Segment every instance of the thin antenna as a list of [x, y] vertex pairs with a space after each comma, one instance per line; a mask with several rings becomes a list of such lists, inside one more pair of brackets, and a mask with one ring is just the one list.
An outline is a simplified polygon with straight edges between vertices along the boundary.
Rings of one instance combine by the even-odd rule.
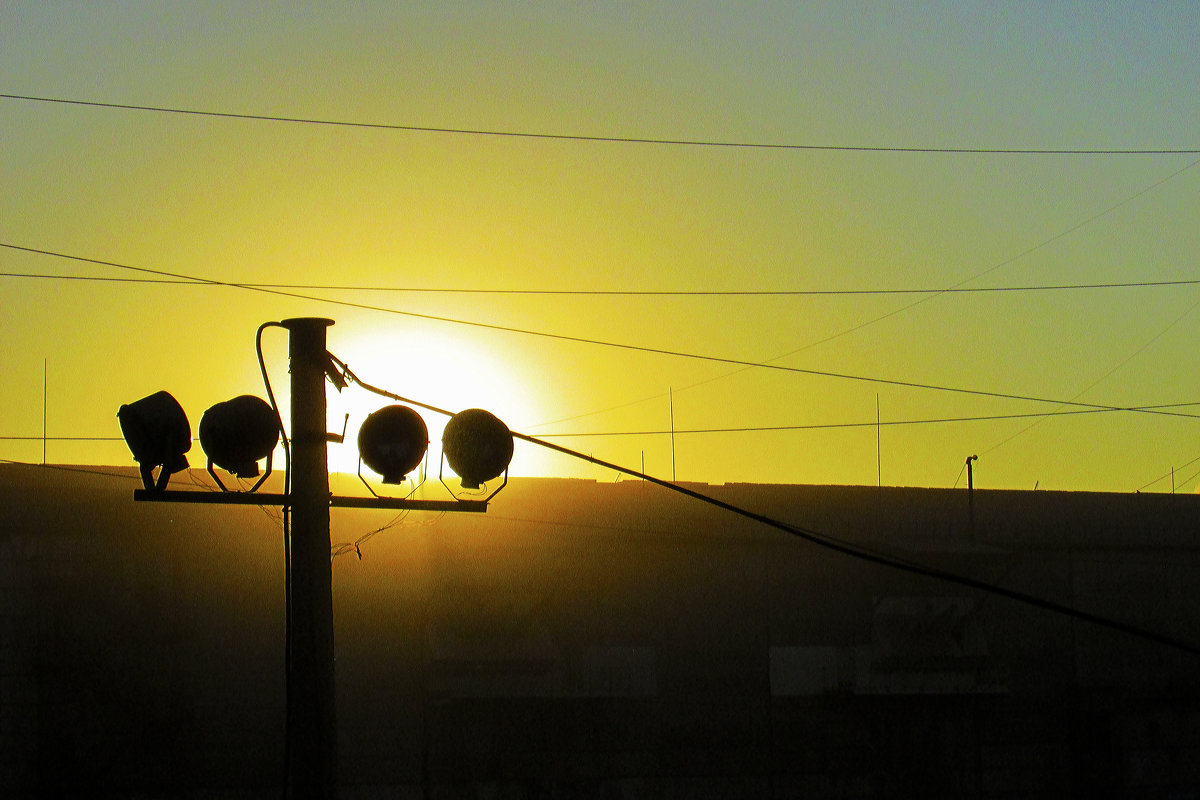
[[973, 538], [975, 531], [975, 523], [973, 485], [973, 472], [972, 463], [978, 459], [978, 455], [971, 455], [966, 458], [965, 464], [968, 480], [969, 512], [969, 532]]
[[881, 487], [881, 459], [880, 436], [880, 430], [881, 426], [880, 419], [880, 402], [879, 395], [877, 392], [876, 413], [877, 443], [877, 487]]
[[676, 464], [675, 441], [673, 402], [673, 388], [669, 388], [670, 419], [671, 441], [672, 473], [672, 482], [676, 482]]
[[47, 452], [46, 448], [47, 436], [47, 418], [48, 396], [48, 358], [44, 358], [43, 385], [43, 467], [47, 462]]

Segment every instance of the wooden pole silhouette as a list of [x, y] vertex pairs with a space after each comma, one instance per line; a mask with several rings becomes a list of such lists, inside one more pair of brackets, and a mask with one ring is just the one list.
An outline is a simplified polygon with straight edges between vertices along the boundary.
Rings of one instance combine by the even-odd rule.
[[325, 332], [332, 320], [304, 318], [283, 321], [290, 334], [292, 450], [290, 500], [291, 508], [291, 638], [289, 655], [290, 671], [287, 694], [288, 734], [288, 781], [293, 798], [335, 798], [337, 791], [337, 766], [330, 518], [330, 492], [327, 467], [325, 382], [327, 357]]

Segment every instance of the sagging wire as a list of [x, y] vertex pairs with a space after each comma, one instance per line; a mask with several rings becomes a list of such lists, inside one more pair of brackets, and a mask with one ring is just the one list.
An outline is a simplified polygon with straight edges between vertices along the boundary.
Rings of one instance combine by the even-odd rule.
[[[629, 468], [533, 436], [512, 431], [512, 437], [591, 463], [596, 466], [634, 477], [770, 527], [807, 542], [850, 557], [924, 577], [1004, 597], [1018, 602], [1181, 650], [1194, 655], [1200, 655], [1200, 645], [1050, 600], [985, 581], [872, 550], [857, 544], [838, 540], [808, 528], [788, 523], [741, 507], [682, 485]], [[343, 362], [330, 354], [330, 359], [339, 366], [345, 377], [367, 390], [388, 398], [452, 417], [453, 412], [397, 395], [364, 382]]]
[[80, 473], [104, 477], [141, 482], [141, 478], [135, 474], [107, 472], [83, 467], [38, 463], [4, 458], [0, 458], [0, 463], [26, 467], [33, 467], [37, 469]]
[[344, 378], [349, 382], [353, 382], [366, 391], [400, 402], [407, 404], [449, 417], [453, 417], [455, 412], [417, 401], [404, 397], [367, 383], [354, 373], [347, 363], [338, 358], [331, 353], [327, 353], [330, 360], [341, 372]]
[[360, 562], [363, 558], [360, 546], [375, 535], [399, 525], [410, 512], [406, 510], [401, 512], [385, 524], [362, 535], [352, 542], [343, 542], [331, 547], [331, 558], [346, 554], [352, 551], [356, 553]]
[[[650, 476], [644, 473], [595, 458], [591, 455], [511, 430], [512, 437], [609, 469], [683, 493], [706, 502], [712, 498], [668, 481]], [[898, 555], [882, 553], [862, 545], [854, 545], [826, 535], [810, 532], [814, 542], [847, 552], [851, 550], [868, 555], [874, 559], [911, 571], [919, 570], [923, 567], [919, 563], [909, 561]], [[365, 390], [395, 401], [421, 408], [450, 417], [454, 416], [455, 412], [444, 409], [399, 395], [365, 382], [350, 369], [349, 365], [332, 354], [327, 352], [331, 362], [340, 369], [345, 379], [353, 382]], [[723, 504], [726, 510], [742, 513], [733, 506]], [[487, 489], [481, 486], [481, 493]]]
[[[1155, 479], [1137, 488], [1135, 492], [1139, 493], [1148, 488], [1173, 476], [1175, 469], [1181, 470], [1194, 464], [1200, 460], [1200, 455], [1176, 468], [1174, 468], [1166, 473]], [[1200, 474], [1200, 471], [1190, 477], [1183, 483], [1185, 484]]]
[[[647, 474], [595, 458], [591, 455], [524, 434], [511, 430], [512, 437], [634, 477], [644, 480], [707, 502], [711, 501], [735, 513], [743, 513], [739, 508], [665, 480], [653, 477]], [[885, 563], [909, 571], [920, 571], [924, 566], [897, 555], [877, 551], [865, 546], [852, 544], [817, 532], [808, 532], [814, 543], [832, 548], [850, 554], [856, 553], [881, 563]], [[331, 362], [337, 366], [346, 380], [353, 382], [365, 390], [395, 401], [418, 407], [453, 418], [454, 412], [402, 396], [365, 382], [344, 362], [331, 353], [327, 353]], [[762, 517], [759, 522], [770, 518]]]
[[[360, 546], [376, 535], [402, 524], [415, 525], [433, 525], [445, 516], [445, 512], [441, 512], [429, 519], [414, 523], [406, 522], [410, 512], [406, 510], [399, 513], [389, 522], [362, 535], [352, 542], [344, 542], [331, 546], [331, 559], [353, 551], [360, 561], [364, 558]], [[394, 396], [363, 382], [352, 372], [347, 364], [327, 351], [327, 356], [331, 365], [339, 371], [344, 385], [352, 381], [365, 390], [394, 399], [399, 399]], [[431, 410], [438, 410], [431, 407], [409, 401], [404, 402]], [[407, 496], [414, 494], [421, 485], [417, 482]], [[372, 494], [377, 494], [364, 479], [362, 480]], [[453, 412], [440, 411], [448, 416], [453, 416]], [[360, 479], [362, 479], [360, 458]]]
[[966, 461], [960, 469], [960, 472], [956, 478], [952, 488], [955, 489], [957, 488], [960, 482], [962, 477], [966, 470]]
[[407, 528], [419, 528], [438, 524], [446, 515], [446, 511], [439, 511], [433, 517], [416, 522], [408, 519], [409, 511], [402, 511], [387, 524], [383, 525], [360, 536], [352, 542], [343, 542], [330, 548], [330, 558], [336, 558], [340, 555], [345, 555], [353, 551], [362, 560], [362, 545], [373, 536], [401, 525]]
[[286, 698], [282, 794], [284, 800], [288, 797], [291, 752], [290, 747], [291, 712], [292, 706], [291, 695], [293, 691], [292, 668], [292, 570], [290, 537], [291, 461], [290, 443], [266, 367], [262, 347], [262, 335], [265, 329], [271, 327], [287, 328], [281, 322], [265, 322], [257, 329], [255, 339], [256, 353], [261, 374], [270, 405], [275, 415], [284, 452], [285, 469], [284, 502], [281, 509], [284, 552], [285, 580], [285, 634], [284, 638], [285, 660], [285, 694]]

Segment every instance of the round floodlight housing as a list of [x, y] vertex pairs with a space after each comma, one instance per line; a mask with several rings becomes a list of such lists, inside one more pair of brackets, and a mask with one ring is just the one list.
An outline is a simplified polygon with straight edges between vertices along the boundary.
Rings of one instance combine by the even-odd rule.
[[241, 478], [251, 478], [259, 475], [258, 461], [271, 455], [279, 441], [278, 419], [273, 409], [263, 399], [250, 395], [243, 395], [214, 405], [205, 412], [198, 427], [201, 446], [212, 463]]
[[[165, 488], [169, 475], [188, 468], [189, 464], [185, 455], [191, 448], [191, 430], [186, 414], [176, 399], [166, 391], [161, 391], [120, 407], [117, 414], [123, 436], [135, 460], [139, 464], [145, 488]], [[152, 480], [152, 469], [162, 467], [156, 487]]]
[[374, 471], [382, 476], [382, 482], [386, 484], [401, 484], [409, 472], [418, 466], [424, 457], [429, 441], [426, 424], [417, 412], [407, 406], [391, 405], [377, 410], [368, 416], [360, 428], [358, 436], [358, 447], [362, 461]]
[[513, 456], [514, 444], [511, 432], [503, 422], [489, 412], [482, 409], [468, 409], [453, 416], [446, 425], [443, 434], [443, 452], [451, 468], [460, 477], [463, 488], [478, 489], [481, 484], [500, 476], [505, 472]]

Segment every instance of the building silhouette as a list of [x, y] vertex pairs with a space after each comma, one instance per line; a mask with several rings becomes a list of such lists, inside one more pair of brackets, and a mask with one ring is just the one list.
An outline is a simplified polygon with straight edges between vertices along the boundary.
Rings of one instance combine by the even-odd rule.
[[[333, 560], [341, 797], [1188, 797], [1200, 794], [1200, 655], [991, 594], [853, 559], [638, 481], [517, 479], [481, 514], [392, 516], [378, 511], [335, 510], [332, 539], [358, 544]], [[0, 468], [3, 666], [0, 670], [0, 789], [6, 796], [277, 797], [284, 769], [283, 538], [271, 513], [252, 507], [132, 503], [136, 479], [3, 464]], [[742, 485], [696, 487], [740, 505], [872, 550], [1012, 589], [1200, 646], [1200, 496], [986, 491], [900, 488]]]

